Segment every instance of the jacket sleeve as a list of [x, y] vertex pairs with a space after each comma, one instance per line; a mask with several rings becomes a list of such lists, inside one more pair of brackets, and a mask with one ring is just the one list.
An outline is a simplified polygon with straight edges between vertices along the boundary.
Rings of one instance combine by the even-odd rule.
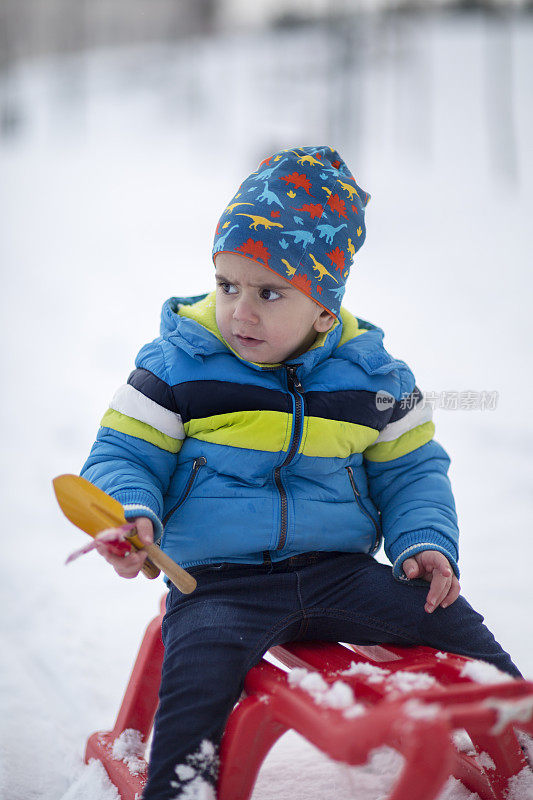
[[163, 499], [168, 487], [185, 434], [181, 418], [175, 406], [172, 390], [167, 380], [163, 343], [158, 339], [142, 348], [135, 361], [136, 368], [130, 375], [126, 384], [118, 389], [102, 419], [96, 440], [80, 474], [123, 504], [126, 518], [144, 515], [153, 520], [156, 539], [162, 534]]
[[435, 428], [432, 418], [432, 408], [426, 404], [420, 390], [415, 386], [394, 402], [390, 419], [374, 443], [364, 453], [370, 495], [381, 515], [385, 552], [393, 566], [393, 575], [400, 580], [407, 580], [402, 568], [405, 559], [424, 550], [438, 550], [446, 556], [458, 577], [458, 525], [454, 499], [448, 475], [450, 460], [444, 449], [433, 439]]

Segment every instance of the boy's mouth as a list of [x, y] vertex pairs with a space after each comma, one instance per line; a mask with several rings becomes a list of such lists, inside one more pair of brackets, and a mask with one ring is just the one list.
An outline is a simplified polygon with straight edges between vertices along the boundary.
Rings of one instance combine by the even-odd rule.
[[251, 337], [235, 334], [235, 337], [238, 341], [241, 346], [250, 347], [254, 347], [264, 343], [264, 340], [262, 340]]

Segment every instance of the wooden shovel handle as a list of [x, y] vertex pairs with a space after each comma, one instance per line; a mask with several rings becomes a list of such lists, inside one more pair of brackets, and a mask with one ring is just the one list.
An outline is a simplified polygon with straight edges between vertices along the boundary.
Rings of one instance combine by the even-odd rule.
[[141, 569], [143, 573], [147, 578], [151, 580], [160, 576], [160, 570], [148, 557], [144, 562]]
[[[148, 558], [145, 563], [149, 568], [158, 567], [157, 575], [160, 569], [182, 593], [189, 594], [195, 590], [197, 583], [194, 577], [185, 571], [160, 549], [158, 545], [152, 543], [144, 544], [138, 536], [136, 532], [127, 537], [139, 551], [143, 549], [147, 552]], [[148, 572], [145, 572], [149, 578]]]
[[[123, 506], [115, 499], [82, 477], [72, 474], [64, 474], [54, 478], [53, 483], [56, 496], [62, 511], [73, 524], [95, 537], [103, 530], [112, 527], [120, 527], [126, 524]], [[157, 578], [161, 569], [180, 591], [187, 594], [195, 590], [196, 580], [162, 552], [156, 544], [145, 545], [139, 537], [135, 527], [127, 538], [137, 550], [146, 549], [149, 557], [143, 562], [142, 571], [149, 578]]]

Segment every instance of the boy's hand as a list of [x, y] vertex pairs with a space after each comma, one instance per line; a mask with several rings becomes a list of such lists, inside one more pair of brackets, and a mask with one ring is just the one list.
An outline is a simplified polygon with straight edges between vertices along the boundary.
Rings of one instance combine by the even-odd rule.
[[[133, 550], [125, 555], [117, 555], [113, 553], [113, 545], [108, 545], [104, 542], [100, 542], [96, 539], [96, 548], [99, 554], [103, 556], [113, 567], [119, 576], [126, 578], [133, 578], [137, 576], [142, 567], [147, 555], [146, 551], [142, 550], [139, 551]], [[136, 529], [140, 539], [144, 544], [153, 542], [153, 523], [149, 518], [143, 517], [139, 517], [129, 521], [135, 522]]]
[[407, 558], [403, 563], [403, 570], [408, 579], [421, 578], [431, 583], [425, 606], [425, 612], [432, 613], [439, 605], [445, 608], [453, 603], [460, 594], [460, 585], [447, 558], [440, 551], [426, 550], [418, 553], [413, 557]]

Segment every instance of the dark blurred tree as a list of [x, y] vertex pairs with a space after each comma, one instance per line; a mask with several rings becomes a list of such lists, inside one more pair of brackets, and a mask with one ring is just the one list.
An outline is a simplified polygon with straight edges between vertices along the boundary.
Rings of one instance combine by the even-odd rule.
[[5, 68], [6, 63], [20, 58], [65, 52], [75, 52], [88, 47], [104, 47], [154, 41], [171, 41], [209, 32], [213, 29], [217, 0], [92, 0], [88, 3], [84, 0], [1, 0], [1, 29], [9, 33], [0, 36], [0, 68]]

